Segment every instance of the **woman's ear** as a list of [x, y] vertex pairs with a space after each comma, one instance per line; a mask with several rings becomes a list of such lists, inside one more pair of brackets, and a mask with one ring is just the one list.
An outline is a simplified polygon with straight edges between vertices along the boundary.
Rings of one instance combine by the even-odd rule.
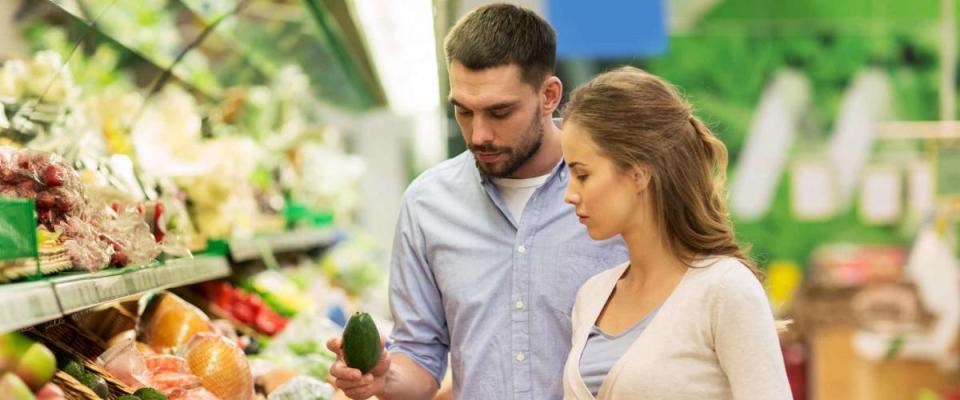
[[644, 163], [640, 165], [634, 166], [631, 170], [633, 180], [637, 193], [639, 194], [646, 190], [649, 186], [652, 176], [652, 171], [650, 167]]

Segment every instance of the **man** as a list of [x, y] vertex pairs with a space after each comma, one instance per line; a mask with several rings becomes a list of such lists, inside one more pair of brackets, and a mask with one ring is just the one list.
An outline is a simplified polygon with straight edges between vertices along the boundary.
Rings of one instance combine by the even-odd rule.
[[[453, 373], [454, 399], [561, 399], [561, 375], [571, 341], [570, 313], [578, 288], [588, 278], [627, 259], [623, 241], [592, 242], [571, 207], [562, 202], [568, 174], [561, 158], [560, 131], [551, 118], [562, 97], [562, 83], [554, 76], [556, 37], [548, 23], [531, 11], [510, 5], [498, 4], [478, 8], [459, 21], [444, 41], [450, 77], [450, 99], [469, 150], [426, 171], [409, 186], [403, 198], [391, 263], [390, 301], [395, 324], [390, 349], [373, 371], [365, 375], [339, 361], [330, 369], [338, 387], [351, 398], [362, 399], [375, 395], [382, 399], [429, 399], [435, 394], [447, 368], [448, 353]], [[341, 339], [330, 339], [328, 347], [340, 355]]]

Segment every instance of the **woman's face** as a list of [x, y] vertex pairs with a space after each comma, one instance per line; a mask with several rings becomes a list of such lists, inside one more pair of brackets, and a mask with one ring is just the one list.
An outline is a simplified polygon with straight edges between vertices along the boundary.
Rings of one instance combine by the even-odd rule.
[[646, 189], [650, 177], [641, 169], [623, 171], [619, 170], [611, 159], [603, 155], [586, 130], [572, 121], [563, 123], [562, 146], [565, 160], [570, 171], [570, 177], [564, 201], [575, 207], [581, 223], [585, 225], [590, 236], [596, 240], [604, 240], [623, 233], [625, 229], [639, 222], [648, 207], [642, 200], [641, 192]]

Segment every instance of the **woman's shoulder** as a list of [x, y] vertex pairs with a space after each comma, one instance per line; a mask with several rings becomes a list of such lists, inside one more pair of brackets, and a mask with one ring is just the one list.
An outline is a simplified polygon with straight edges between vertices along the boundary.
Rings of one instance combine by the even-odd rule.
[[762, 286], [753, 271], [737, 258], [725, 256], [712, 256], [697, 259], [691, 267], [691, 281], [706, 288], [715, 289], [706, 292], [721, 295], [728, 290], [739, 291], [745, 289], [762, 289]]

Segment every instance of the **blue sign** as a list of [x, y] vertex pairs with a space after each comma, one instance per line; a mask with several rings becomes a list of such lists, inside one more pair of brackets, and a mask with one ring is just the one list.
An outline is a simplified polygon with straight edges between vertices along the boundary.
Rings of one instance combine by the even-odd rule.
[[559, 59], [580, 58], [623, 58], [658, 55], [666, 51], [668, 42], [667, 37], [666, 12], [663, 0], [617, 0], [595, 1], [571, 0], [548, 0], [546, 13], [558, 36], [558, 55]]

